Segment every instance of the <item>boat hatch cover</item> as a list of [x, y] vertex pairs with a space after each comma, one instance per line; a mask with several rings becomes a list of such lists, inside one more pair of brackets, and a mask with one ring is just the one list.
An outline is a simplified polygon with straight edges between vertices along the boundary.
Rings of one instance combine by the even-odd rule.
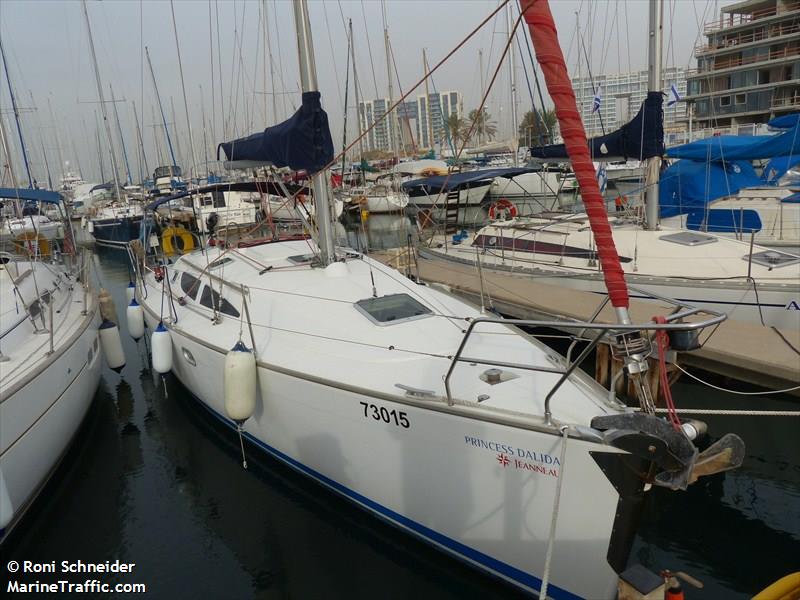
[[717, 237], [698, 232], [683, 231], [662, 236], [658, 239], [686, 246], [696, 246], [713, 243], [718, 241]]
[[[800, 263], [800, 256], [797, 256], [773, 250], [766, 250], [752, 254], [752, 262], [761, 265], [771, 268], [779, 268]], [[751, 256], [745, 255], [742, 260], [749, 260]]]

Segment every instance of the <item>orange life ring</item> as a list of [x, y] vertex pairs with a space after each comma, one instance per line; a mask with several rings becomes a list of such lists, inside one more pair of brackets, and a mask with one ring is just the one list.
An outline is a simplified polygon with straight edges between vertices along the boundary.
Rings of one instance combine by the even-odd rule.
[[503, 217], [504, 219], [517, 217], [518, 213], [518, 209], [512, 202], [505, 198], [501, 198], [496, 202], [492, 203], [489, 208], [488, 215], [491, 220], [497, 220], [499, 215]]

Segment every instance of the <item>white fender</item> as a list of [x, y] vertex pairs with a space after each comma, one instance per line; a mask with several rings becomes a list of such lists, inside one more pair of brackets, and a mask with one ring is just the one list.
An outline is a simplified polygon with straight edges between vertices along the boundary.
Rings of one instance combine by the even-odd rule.
[[255, 410], [257, 381], [257, 371], [255, 355], [240, 340], [226, 355], [224, 367], [224, 400], [225, 410], [229, 418], [237, 422], [242, 422], [252, 416]]
[[99, 334], [101, 346], [108, 365], [111, 369], [119, 373], [125, 365], [126, 361], [118, 326], [109, 319], [104, 320], [99, 329]]
[[127, 318], [127, 324], [129, 333], [135, 340], [139, 340], [144, 334], [145, 329], [143, 311], [142, 307], [133, 298], [127, 308], [126, 314]]
[[160, 374], [165, 374], [171, 371], [173, 362], [172, 359], [172, 346], [171, 337], [169, 332], [161, 321], [151, 335], [152, 361], [153, 369]]
[[128, 302], [129, 302], [135, 298], [136, 284], [135, 286], [134, 282], [130, 281], [126, 289], [126, 295]]
[[90, 220], [89, 220], [87, 224], [87, 230], [89, 233], [93, 233], [94, 231], [94, 222]]

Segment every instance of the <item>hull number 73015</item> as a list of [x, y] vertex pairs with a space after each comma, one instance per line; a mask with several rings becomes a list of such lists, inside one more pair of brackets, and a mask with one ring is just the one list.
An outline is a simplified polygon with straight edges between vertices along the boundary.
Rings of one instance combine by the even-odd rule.
[[410, 423], [405, 412], [392, 409], [390, 410], [385, 407], [378, 406], [374, 404], [364, 402], [360, 402], [364, 410], [364, 417], [383, 422], [404, 428], [410, 428]]

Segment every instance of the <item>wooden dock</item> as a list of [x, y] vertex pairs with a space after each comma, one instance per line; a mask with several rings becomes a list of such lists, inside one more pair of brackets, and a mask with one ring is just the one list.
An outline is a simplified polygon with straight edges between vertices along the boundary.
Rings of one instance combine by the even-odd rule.
[[[724, 321], [709, 337], [706, 333], [701, 339], [706, 340], [702, 348], [693, 352], [681, 353], [680, 364], [696, 367], [714, 373], [770, 389], [785, 389], [800, 384], [800, 331], [776, 330], [772, 328], [738, 321]], [[514, 318], [548, 320], [587, 319], [599, 305], [601, 299], [594, 293], [572, 290], [537, 282], [525, 277], [483, 269], [484, 301], [504, 315]], [[372, 257], [405, 272], [407, 268], [414, 274], [418, 265], [420, 279], [425, 282], [444, 286], [452, 292], [477, 305], [481, 305], [481, 285], [477, 269], [468, 265], [419, 257], [409, 265], [406, 249], [374, 253]], [[655, 315], [669, 313], [670, 307], [632, 300], [630, 310], [634, 322], [647, 322]], [[614, 322], [613, 310], [607, 306], [598, 317], [598, 321]], [[800, 389], [793, 394], [800, 396]]]

